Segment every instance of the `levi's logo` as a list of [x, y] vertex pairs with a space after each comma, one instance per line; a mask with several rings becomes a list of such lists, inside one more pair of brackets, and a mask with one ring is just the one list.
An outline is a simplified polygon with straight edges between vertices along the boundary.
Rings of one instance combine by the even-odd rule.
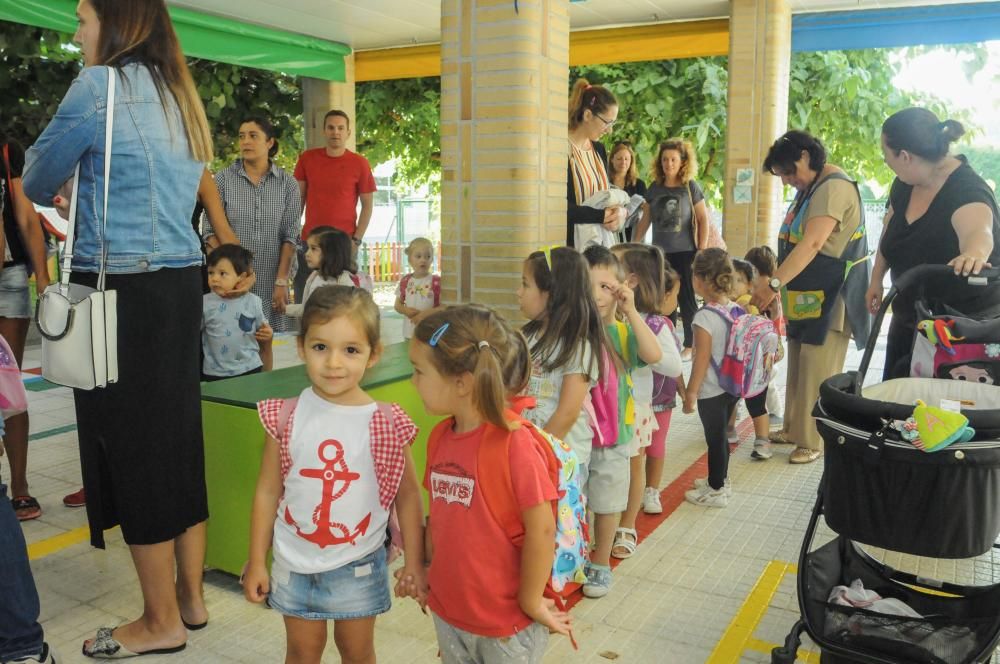
[[458, 502], [468, 509], [471, 504], [475, 481], [473, 478], [453, 475], [432, 471], [430, 475], [432, 500], [441, 499], [448, 503]]

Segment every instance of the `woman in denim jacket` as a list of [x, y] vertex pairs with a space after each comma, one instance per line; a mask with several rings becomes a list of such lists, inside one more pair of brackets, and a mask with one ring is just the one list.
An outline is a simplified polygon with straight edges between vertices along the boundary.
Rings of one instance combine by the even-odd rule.
[[[212, 154], [212, 141], [202, 105], [183, 57], [163, 0], [80, 0], [76, 36], [86, 66], [70, 88], [50, 124], [27, 154], [23, 188], [32, 200], [49, 206], [78, 163], [81, 167], [72, 281], [95, 286], [104, 250], [108, 288], [118, 291], [119, 381], [104, 389], [74, 392], [83, 476], [92, 545], [104, 548], [103, 531], [119, 524], [137, 570], [144, 601], [143, 616], [115, 629], [103, 628], [83, 645], [84, 654], [100, 658], [183, 650], [187, 639], [185, 628], [198, 629], [208, 620], [201, 590], [207, 508], [200, 406], [199, 356], [201, 310], [200, 245], [190, 222], [202, 173]], [[117, 76], [107, 225], [103, 235], [105, 128], [108, 75]]]

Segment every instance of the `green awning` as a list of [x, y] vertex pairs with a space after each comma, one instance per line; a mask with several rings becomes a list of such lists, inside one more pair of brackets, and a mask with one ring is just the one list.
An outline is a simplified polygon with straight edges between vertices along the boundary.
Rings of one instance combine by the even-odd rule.
[[[269, 70], [338, 82], [345, 81], [344, 56], [351, 54], [351, 48], [343, 44], [253, 25], [180, 8], [169, 7], [174, 26], [186, 55], [237, 65]], [[4, 20], [71, 33], [76, 29], [76, 0], [0, 0], [0, 20]]]

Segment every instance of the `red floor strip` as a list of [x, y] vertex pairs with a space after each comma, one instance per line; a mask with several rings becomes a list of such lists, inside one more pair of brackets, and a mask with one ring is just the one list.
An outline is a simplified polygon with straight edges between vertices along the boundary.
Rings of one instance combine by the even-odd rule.
[[[700, 477], [706, 477], [708, 473], [707, 452], [702, 455], [667, 486], [660, 493], [663, 512], [657, 515], [648, 515], [641, 511], [637, 517], [636, 528], [639, 544], [668, 518], [685, 500], [684, 496], [685, 492], [693, 487], [693, 481]], [[752, 421], [748, 416], [737, 425], [737, 431], [741, 441], [748, 435], [753, 435], [753, 426]], [[572, 592], [565, 596], [566, 608], [571, 608], [584, 598], [581, 587], [577, 587]], [[612, 570], [625, 561], [612, 557], [610, 563]], [[730, 445], [730, 453], [736, 450], [740, 443]]]

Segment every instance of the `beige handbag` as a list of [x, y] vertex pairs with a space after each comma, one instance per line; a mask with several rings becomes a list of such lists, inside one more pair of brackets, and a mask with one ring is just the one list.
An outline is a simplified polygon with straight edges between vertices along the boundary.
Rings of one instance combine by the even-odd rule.
[[102, 243], [100, 270], [96, 289], [69, 282], [71, 272], [76, 225], [80, 168], [78, 163], [74, 173], [68, 229], [64, 246], [60, 281], [45, 289], [38, 301], [35, 319], [42, 337], [42, 376], [51, 382], [76, 389], [92, 390], [118, 381], [118, 362], [116, 292], [105, 288], [107, 250], [106, 237], [112, 134], [115, 100], [116, 69], [109, 68], [104, 174], [104, 209], [100, 236]]

